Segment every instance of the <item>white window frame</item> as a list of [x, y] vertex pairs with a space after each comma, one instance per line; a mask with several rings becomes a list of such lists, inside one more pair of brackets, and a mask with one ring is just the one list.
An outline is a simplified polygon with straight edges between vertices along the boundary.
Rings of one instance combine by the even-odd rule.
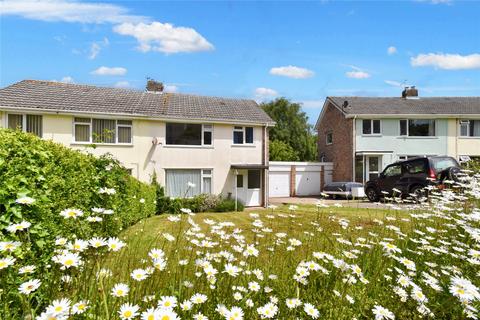
[[[206, 178], [210, 178], [210, 185], [211, 189], [209, 194], [213, 194], [213, 168], [206, 168], [208, 169], [200, 169], [201, 177], [201, 194], [205, 193], [204, 188], [204, 184], [203, 179]], [[209, 169], [210, 173], [205, 173], [205, 171]]]
[[[381, 119], [362, 119], [362, 131], [361, 131], [363, 136], [381, 136], [382, 134], [382, 123]], [[364, 133], [363, 129], [363, 121], [370, 121], [370, 125], [371, 131], [370, 133]], [[374, 124], [373, 126], [374, 121], [379, 121], [380, 127], [380, 131], [379, 133], [375, 133], [373, 132], [374, 128]]]
[[43, 136], [43, 115], [39, 114], [31, 113], [8, 112], [6, 113], [5, 122], [5, 128], [9, 129], [8, 119], [9, 115], [21, 115], [22, 117], [22, 132], [27, 132], [27, 116], [30, 115], [38, 115], [42, 117], [42, 131], [40, 136], [38, 137], [42, 138]]
[[[480, 121], [480, 119], [460, 119], [459, 121], [458, 132], [458, 136], [462, 138], [475, 139], [479, 139], [480, 137], [480, 136], [470, 135], [470, 121]], [[467, 131], [467, 135], [462, 135], [461, 133], [461, 129], [462, 125], [466, 125]]]
[[[214, 143], [214, 125], [212, 124], [202, 124], [202, 130], [201, 145], [204, 146], [209, 147], [213, 147]], [[211, 144], [205, 144], [204, 137], [204, 133], [206, 132], [210, 132], [211, 134]]]
[[[251, 126], [234, 126], [233, 128], [232, 137], [232, 144], [236, 146], [249, 145], [254, 145], [255, 139], [254, 140], [255, 132], [255, 127]], [[243, 142], [241, 143], [235, 143], [234, 137], [234, 133], [236, 132], [242, 132], [243, 140]], [[250, 128], [252, 128], [252, 142], [246, 142], [246, 129], [247, 127]]]
[[[202, 128], [201, 129], [201, 144], [199, 145], [188, 145], [172, 144], [168, 144], [166, 135], [167, 133], [166, 127], [168, 123], [193, 124], [197, 124], [199, 123], [186, 122], [166, 122], [165, 125], [165, 147], [169, 147], [173, 148], [177, 147], [190, 148], [213, 148], [214, 144], [214, 125], [212, 124], [201, 124]], [[204, 132], [211, 132], [212, 139], [211, 144], [205, 144], [204, 141]]]
[[[325, 138], [326, 140], [325, 141], [326, 145], [332, 145], [333, 143], [333, 132], [330, 131], [326, 133]], [[328, 139], [329, 141], [328, 136], [331, 135], [331, 140], [329, 143]]]
[[[121, 119], [99, 118], [85, 117], [79, 116], [75, 116], [77, 117], [73, 117], [73, 121], [72, 130], [73, 131], [72, 138], [72, 144], [92, 144], [93, 140], [92, 123], [93, 119], [104, 120], [115, 120], [115, 143], [106, 143], [96, 142], [93, 144], [100, 145], [118, 145], [133, 146], [133, 120], [129, 119]], [[76, 125], [89, 125], [89, 141], [76, 141], [75, 139]], [[127, 127], [131, 128], [131, 143], [118, 143], [118, 127]], [[91, 120], [88, 122], [76, 122], [74, 118], [81, 118]], [[118, 124], [118, 120], [132, 121], [132, 124], [128, 125], [129, 124]]]
[[[400, 137], [417, 138], [436, 138], [437, 136], [437, 129], [438, 131], [437, 125], [437, 121], [436, 119], [420, 118], [415, 118], [411, 119], [400, 119], [399, 122], [399, 135]], [[434, 121], [434, 135], [430, 136], [410, 136], [409, 133], [409, 121], [411, 120], [430, 120]], [[401, 121], [406, 121], [406, 134], [404, 135], [401, 134]]]

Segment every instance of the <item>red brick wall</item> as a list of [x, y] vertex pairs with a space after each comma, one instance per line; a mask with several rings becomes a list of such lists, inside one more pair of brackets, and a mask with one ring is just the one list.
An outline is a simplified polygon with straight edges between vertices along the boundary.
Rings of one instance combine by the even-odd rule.
[[[322, 161], [322, 155], [325, 162], [333, 162], [333, 181], [354, 181], [353, 176], [353, 143], [352, 139], [353, 129], [353, 119], [349, 119], [345, 118], [341, 111], [330, 103], [325, 106], [326, 109], [318, 126], [318, 152], [319, 160]], [[326, 144], [326, 134], [331, 131], [333, 135], [333, 144], [329, 145]]]

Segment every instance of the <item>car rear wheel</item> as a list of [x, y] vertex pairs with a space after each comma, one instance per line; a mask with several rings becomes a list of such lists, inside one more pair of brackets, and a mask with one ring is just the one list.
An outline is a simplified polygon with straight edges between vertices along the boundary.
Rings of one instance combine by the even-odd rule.
[[368, 199], [372, 202], [377, 202], [379, 201], [379, 197], [375, 189], [373, 188], [367, 188], [366, 193]]
[[415, 201], [420, 202], [425, 201], [425, 200], [427, 197], [427, 193], [424, 187], [419, 185], [417, 185], [412, 188], [410, 193], [414, 199]]

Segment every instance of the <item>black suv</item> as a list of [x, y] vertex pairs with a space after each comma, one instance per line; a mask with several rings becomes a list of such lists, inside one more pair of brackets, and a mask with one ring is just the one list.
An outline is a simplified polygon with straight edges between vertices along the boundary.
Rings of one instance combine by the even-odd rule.
[[375, 202], [385, 195], [392, 196], [392, 195], [405, 197], [412, 195], [417, 199], [426, 196], [425, 187], [429, 185], [441, 185], [444, 180], [451, 180], [458, 181], [458, 176], [460, 169], [458, 162], [453, 157], [441, 156], [434, 156], [430, 157], [420, 157], [398, 162], [388, 165], [376, 179], [369, 181], [365, 184], [365, 193], [370, 201]]

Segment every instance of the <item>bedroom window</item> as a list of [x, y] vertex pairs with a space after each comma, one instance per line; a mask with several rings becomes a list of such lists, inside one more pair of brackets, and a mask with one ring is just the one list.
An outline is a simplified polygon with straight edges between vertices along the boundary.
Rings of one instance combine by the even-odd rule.
[[480, 120], [461, 120], [460, 123], [460, 136], [463, 137], [480, 137]]
[[186, 123], [166, 123], [166, 144], [169, 145], [198, 146], [205, 145], [212, 145], [213, 137], [213, 125], [192, 124]]
[[253, 144], [254, 136], [254, 132], [253, 127], [249, 127], [235, 126], [233, 130], [233, 143], [236, 144]]
[[74, 120], [74, 141], [84, 143], [109, 144], [132, 144], [132, 120], [120, 120], [88, 118], [75, 117]]
[[14, 130], [20, 130], [25, 132], [32, 133], [42, 138], [43, 130], [43, 121], [42, 115], [17, 114], [7, 114], [7, 118], [8, 128]]
[[380, 135], [381, 133], [381, 121], [378, 119], [372, 120], [374, 119], [364, 119], [362, 122], [362, 133], [365, 135]]
[[407, 120], [403, 118], [400, 122], [400, 136], [410, 136], [414, 137], [429, 136], [435, 136], [435, 120], [429, 119], [411, 119]]

